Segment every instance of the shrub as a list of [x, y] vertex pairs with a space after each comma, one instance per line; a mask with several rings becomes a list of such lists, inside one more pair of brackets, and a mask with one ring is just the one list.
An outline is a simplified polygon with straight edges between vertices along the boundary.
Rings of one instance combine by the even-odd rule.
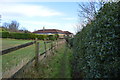
[[6, 31], [1, 31], [3, 32], [0, 32], [1, 35], [2, 33], [2, 36], [0, 36], [2, 38], [8, 38], [21, 39], [33, 39], [38, 38], [40, 40], [45, 40], [43, 39], [52, 40], [56, 40], [56, 36], [54, 35], [44, 35], [31, 33], [24, 33], [10, 32], [10, 33]]
[[10, 32], [11, 38], [18, 39], [30, 39], [30, 34], [28, 33], [20, 33], [12, 32], [11, 34]]
[[36, 38], [36, 34], [32, 33], [29, 33], [29, 39], [35, 39]]
[[48, 35], [48, 39], [51, 40], [56, 40], [56, 36], [54, 35]]
[[73, 77], [81, 77], [82, 75], [82, 78], [112, 78], [119, 77], [120, 71], [120, 56], [119, 52], [120, 48], [120, 11], [119, 12], [120, 6], [119, 8], [120, 2], [118, 3], [108, 3], [103, 6], [98, 13], [95, 20], [90, 23], [92, 24], [87, 24], [86, 27], [83, 28], [81, 32], [77, 33], [73, 41], [73, 53], [74, 51], [73, 57], [74, 55], [73, 62]]
[[60, 37], [58, 36], [60, 35], [56, 34], [54, 35], [56, 40]]
[[47, 38], [47, 35], [46, 35], [34, 34], [37, 36], [35, 37], [41, 40], [43, 40]]
[[1, 31], [0, 34], [1, 35], [0, 38], [9, 38], [10, 35], [9, 32], [5, 31]]

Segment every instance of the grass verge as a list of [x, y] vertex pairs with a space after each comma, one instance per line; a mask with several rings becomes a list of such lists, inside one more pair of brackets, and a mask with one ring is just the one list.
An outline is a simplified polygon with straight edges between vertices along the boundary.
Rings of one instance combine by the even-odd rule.
[[59, 48], [57, 48], [54, 52], [54, 56], [51, 52], [49, 56], [40, 61], [39, 62], [38, 66], [36, 68], [33, 64], [23, 72], [16, 76], [18, 79], [18, 77], [21, 78], [71, 78], [71, 64], [70, 59], [71, 61], [72, 54], [71, 50], [67, 47], [66, 46], [65, 44], [61, 45], [60, 44]]

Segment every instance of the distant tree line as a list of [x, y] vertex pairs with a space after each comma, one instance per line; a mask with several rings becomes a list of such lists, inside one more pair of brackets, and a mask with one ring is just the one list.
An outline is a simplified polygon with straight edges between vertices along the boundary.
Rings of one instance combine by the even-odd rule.
[[20, 39], [33, 39], [38, 38], [40, 40], [45, 40], [43, 39], [48, 40], [56, 40], [60, 37], [59, 36], [58, 34], [52, 35], [43, 35], [32, 33], [26, 29], [25, 28], [19, 29], [20, 27], [19, 28], [19, 23], [16, 21], [11, 21], [11, 23], [5, 23], [7, 22], [3, 23], [2, 27], [0, 27], [0, 38], [7, 38]]
[[2, 27], [11, 32], [19, 32], [26, 33], [30, 33], [30, 31], [29, 31], [25, 28], [20, 29], [20, 24], [16, 21], [11, 21], [11, 23], [4, 22], [2, 26]]

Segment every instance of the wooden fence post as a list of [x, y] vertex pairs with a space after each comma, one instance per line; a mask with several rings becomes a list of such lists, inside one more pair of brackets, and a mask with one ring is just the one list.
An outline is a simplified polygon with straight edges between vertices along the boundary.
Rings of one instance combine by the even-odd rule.
[[53, 42], [51, 40], [51, 51], [54, 56], [53, 47]]
[[53, 43], [53, 50], [55, 50], [55, 40]]
[[47, 50], [46, 46], [46, 42], [44, 38], [44, 42], [45, 54], [45, 58], [46, 56]]
[[51, 42], [51, 51], [52, 49], [52, 40]]
[[58, 38], [57, 40], [57, 48], [58, 46]]
[[55, 51], [57, 47], [57, 39], [55, 42]]
[[36, 37], [35, 48], [35, 66], [39, 65], [38, 64], [39, 54], [39, 42], [37, 42], [37, 38]]

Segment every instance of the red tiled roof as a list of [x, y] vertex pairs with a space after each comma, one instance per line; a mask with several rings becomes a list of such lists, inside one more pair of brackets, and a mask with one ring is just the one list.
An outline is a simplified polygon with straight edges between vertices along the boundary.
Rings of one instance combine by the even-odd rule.
[[44, 29], [36, 31], [32, 32], [34, 33], [59, 33], [68, 34], [72, 34], [72, 33], [68, 31], [64, 31], [56, 29]]
[[39, 30], [32, 33], [65, 33], [61, 30], [53, 29], [41, 29], [43, 30]]
[[74, 34], [68, 31], [64, 31], [65, 34]]

